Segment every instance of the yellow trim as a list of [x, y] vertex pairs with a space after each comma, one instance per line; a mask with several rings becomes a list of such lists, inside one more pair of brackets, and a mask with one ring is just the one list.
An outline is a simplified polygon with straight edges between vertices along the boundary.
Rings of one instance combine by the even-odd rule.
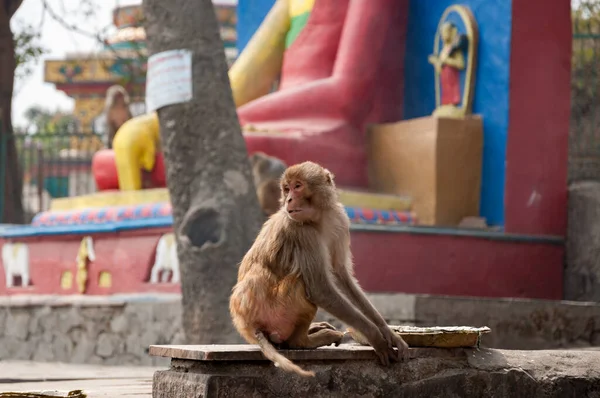
[[345, 206], [372, 209], [386, 210], [407, 211], [411, 209], [411, 201], [409, 198], [400, 196], [382, 194], [368, 193], [356, 191], [340, 190], [339, 193], [340, 200]]
[[[150, 189], [134, 191], [119, 191], [103, 192], [76, 197], [68, 198], [54, 199], [51, 203], [50, 211], [59, 211], [92, 208], [146, 204], [149, 203], [164, 203], [170, 201], [168, 190], [165, 188], [159, 188], [155, 189]], [[340, 190], [340, 201], [346, 206], [387, 210], [406, 211], [411, 209], [411, 200], [406, 197], [392, 195], [368, 193], [356, 191]]]
[[149, 189], [133, 191], [114, 191], [100, 192], [88, 195], [67, 198], [53, 199], [50, 206], [50, 211], [62, 211], [78, 209], [133, 205], [149, 203], [169, 202], [169, 191], [165, 188], [157, 188], [155, 189]]
[[295, 17], [311, 11], [314, 6], [315, 0], [290, 0], [289, 11], [290, 17], [293, 18]]
[[475, 72], [479, 37], [478, 32], [478, 27], [474, 16], [469, 8], [461, 5], [454, 5], [447, 8], [440, 19], [434, 41], [434, 56], [439, 57], [440, 35], [440, 29], [450, 13], [455, 12], [459, 15], [465, 26], [467, 31], [468, 43], [468, 54], [467, 67], [465, 73], [465, 84], [462, 97], [462, 104], [460, 107], [448, 106], [441, 106], [440, 81], [440, 74], [434, 67], [435, 83], [436, 108], [433, 115], [440, 117], [456, 117], [461, 118], [472, 113], [472, 109], [475, 80]]

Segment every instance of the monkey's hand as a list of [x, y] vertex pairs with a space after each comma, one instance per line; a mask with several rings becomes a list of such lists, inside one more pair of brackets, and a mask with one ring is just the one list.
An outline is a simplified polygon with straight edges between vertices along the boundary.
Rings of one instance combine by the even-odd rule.
[[385, 325], [384, 327], [380, 328], [380, 331], [387, 342], [389, 349], [393, 351], [393, 347], [397, 347], [397, 353], [393, 356], [395, 356], [394, 360], [404, 361], [408, 359], [408, 346], [401, 336], [392, 330], [389, 326]]
[[389, 366], [392, 361], [397, 361], [397, 356], [393, 348], [390, 348], [386, 340], [382, 335], [380, 339], [376, 339], [376, 341], [371, 344], [375, 351], [381, 362], [385, 366]]

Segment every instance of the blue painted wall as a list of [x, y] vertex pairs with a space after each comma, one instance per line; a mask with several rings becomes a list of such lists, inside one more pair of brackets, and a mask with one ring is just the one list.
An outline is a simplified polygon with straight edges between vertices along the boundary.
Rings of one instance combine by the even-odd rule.
[[[432, 53], [434, 37], [440, 17], [446, 8], [453, 4], [462, 4], [471, 8], [479, 25], [480, 40], [475, 94], [473, 111], [483, 115], [484, 125], [484, 145], [481, 202], [481, 215], [492, 225], [504, 225], [505, 162], [509, 111], [509, 79], [512, 0], [411, 0], [410, 4], [405, 67], [405, 86], [404, 117], [408, 119], [430, 115], [435, 107], [435, 99], [433, 67], [427, 62], [428, 55]], [[238, 50], [243, 49], [276, 0], [238, 0]], [[451, 20], [461, 26], [459, 17]]]
[[[433, 68], [427, 61], [428, 55], [432, 53], [434, 37], [440, 17], [447, 7], [454, 4], [461, 4], [470, 7], [478, 23], [480, 39], [473, 112], [483, 114], [484, 126], [484, 145], [481, 202], [481, 214], [491, 225], [504, 225], [505, 162], [509, 113], [509, 82], [512, 0], [463, 0], [459, 1], [445, 0], [411, 0], [410, 4], [405, 67], [405, 84], [404, 117], [408, 119], [430, 115], [435, 107], [435, 96]], [[460, 20], [452, 18], [452, 23]]]
[[244, 49], [250, 39], [274, 4], [276, 0], [239, 0], [237, 7], [237, 46], [239, 54]]

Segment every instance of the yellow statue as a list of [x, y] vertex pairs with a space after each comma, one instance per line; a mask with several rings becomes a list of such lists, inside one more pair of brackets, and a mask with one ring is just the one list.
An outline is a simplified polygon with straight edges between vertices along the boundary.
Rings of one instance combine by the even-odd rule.
[[[471, 114], [474, 90], [475, 72], [475, 64], [478, 41], [478, 29], [473, 15], [469, 9], [463, 6], [455, 5], [448, 8], [441, 17], [437, 33], [434, 42], [434, 54], [429, 56], [428, 61], [434, 66], [436, 98], [436, 109], [432, 115], [455, 118], [461, 118]], [[466, 34], [460, 34], [456, 25], [446, 19], [451, 12], [456, 12], [462, 20], [466, 28]], [[465, 82], [463, 94], [461, 100], [460, 72], [465, 70]], [[468, 58], [465, 63], [465, 50], [468, 54]], [[442, 43], [440, 48], [440, 38]]]
[[[317, 0], [277, 0], [268, 14], [246, 47], [228, 71], [233, 97], [237, 108], [267, 94], [272, 90], [281, 72], [285, 52], [295, 41], [305, 26]], [[142, 190], [141, 168], [151, 171], [154, 166], [154, 158], [159, 136], [157, 114], [136, 117], [126, 122], [117, 132], [113, 141], [113, 146], [120, 190]], [[251, 130], [251, 126], [247, 125], [246, 129]], [[348, 4], [349, 0], [343, 1]]]
[[[92, 237], [87, 236], [82, 239], [76, 258], [77, 267], [76, 280], [78, 290], [80, 294], [85, 293], [88, 279], [88, 261], [95, 261], [95, 252], [93, 246], [93, 242]], [[62, 282], [64, 288], [66, 284], [64, 279]]]
[[157, 112], [138, 116], [128, 120], [120, 127], [114, 137], [112, 145], [115, 155], [116, 166], [120, 190], [138, 190], [142, 189], [142, 181], [141, 170], [152, 171], [155, 164], [156, 154], [160, 146], [159, 123]]

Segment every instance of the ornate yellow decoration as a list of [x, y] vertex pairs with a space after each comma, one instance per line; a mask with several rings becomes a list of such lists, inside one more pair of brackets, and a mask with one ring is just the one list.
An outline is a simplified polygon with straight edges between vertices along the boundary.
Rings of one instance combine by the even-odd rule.
[[[119, 206], [128, 206], [152, 203], [167, 203], [171, 200], [167, 188], [156, 188], [133, 191], [107, 191], [74, 197], [52, 199], [49, 211], [66, 211], [80, 209]], [[378, 194], [369, 192], [348, 190], [339, 190], [340, 201], [346, 206], [353, 207], [382, 208], [390, 210], [403, 211], [410, 210], [411, 204], [411, 200], [407, 197], [392, 195]]]
[[474, 92], [476, 64], [479, 36], [478, 27], [474, 16], [469, 8], [461, 5], [454, 5], [447, 8], [440, 19], [434, 41], [434, 54], [429, 59], [439, 59], [440, 55], [440, 39], [442, 28], [447, 21], [447, 17], [454, 12], [459, 15], [466, 29], [466, 34], [468, 42], [468, 55], [461, 104], [460, 106], [450, 105], [441, 105], [440, 72], [439, 68], [434, 68], [435, 83], [436, 108], [432, 115], [439, 117], [462, 118], [472, 113], [472, 108]]
[[88, 276], [88, 261], [95, 261], [95, 254], [93, 246], [93, 241], [91, 236], [87, 236], [82, 239], [76, 259], [77, 265], [76, 281], [78, 290], [80, 294], [85, 293]]
[[71, 271], [64, 271], [61, 277], [60, 284], [62, 289], [65, 290], [70, 290], [72, 287], [73, 280], [73, 275]]
[[102, 271], [99, 275], [98, 286], [101, 288], [108, 288], [112, 287], [112, 276], [110, 272], [106, 271]]

